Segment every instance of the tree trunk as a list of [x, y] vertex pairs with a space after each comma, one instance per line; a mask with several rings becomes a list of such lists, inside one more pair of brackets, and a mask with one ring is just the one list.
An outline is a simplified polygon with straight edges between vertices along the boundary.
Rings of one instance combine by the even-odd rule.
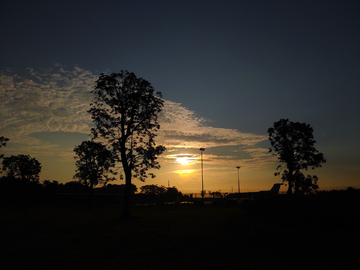
[[293, 183], [289, 181], [288, 186], [287, 194], [290, 195], [292, 195], [293, 194], [292, 189]]
[[89, 199], [89, 206], [88, 206], [91, 211], [93, 208], [93, 202], [94, 196], [93, 183], [91, 183], [89, 189], [90, 189], [89, 192], [90, 190]]
[[130, 168], [125, 169], [127, 170], [124, 169], [125, 173], [125, 188], [123, 206], [123, 211], [122, 216], [125, 217], [129, 217], [131, 216], [130, 211], [130, 207], [131, 183], [131, 177], [132, 177]]
[[299, 180], [295, 182], [295, 190], [294, 194], [297, 195], [301, 194], [300, 193], [300, 184], [298, 182]]
[[292, 191], [294, 183], [293, 170], [289, 168], [288, 179], [288, 189], [287, 193], [288, 195], [292, 195], [293, 193], [293, 189]]

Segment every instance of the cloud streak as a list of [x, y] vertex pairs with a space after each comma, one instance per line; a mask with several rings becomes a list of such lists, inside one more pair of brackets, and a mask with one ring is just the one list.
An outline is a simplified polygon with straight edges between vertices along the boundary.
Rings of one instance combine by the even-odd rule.
[[91, 98], [90, 91], [96, 78], [89, 72], [79, 68], [75, 68], [71, 71], [65, 70], [59, 65], [52, 69], [45, 70], [41, 73], [32, 69], [28, 69], [26, 76], [20, 76], [17, 74], [1, 74], [0, 81], [0, 94], [2, 110], [0, 114], [0, 129], [2, 133], [11, 136], [12, 142], [26, 143], [31, 144], [37, 141], [26, 137], [28, 134], [45, 131], [50, 132], [60, 131], [67, 132], [88, 132], [91, 120], [87, 112]]
[[163, 112], [161, 116], [161, 128], [158, 136], [161, 138], [161, 143], [168, 147], [172, 147], [181, 148], [185, 147], [196, 148], [203, 147], [208, 148], [221, 146], [242, 145], [251, 146], [268, 138], [264, 136], [247, 133], [242, 133], [237, 130], [233, 129], [218, 128], [205, 125], [205, 119], [196, 116], [195, 112], [189, 110], [178, 103], [166, 100]]
[[[11, 139], [12, 143], [21, 145], [22, 152], [26, 150], [28, 154], [47, 155], [57, 155], [63, 159], [72, 158], [72, 149], [62, 149], [60, 153], [56, 145], [34, 138], [30, 134], [45, 132], [73, 132], [89, 134], [92, 123], [88, 110], [92, 99], [91, 92], [95, 82], [98, 77], [89, 71], [76, 67], [72, 69], [68, 69], [64, 66], [58, 64], [50, 69], [36, 70], [29, 68], [24, 75], [19, 75], [15, 72], [10, 70], [1, 73], [0, 80], [0, 97], [1, 101], [0, 124], [0, 134]], [[157, 143], [165, 145], [169, 150], [181, 148], [198, 148], [202, 147], [209, 148], [223, 146], [241, 146], [247, 148], [251, 148], [259, 142], [266, 140], [265, 136], [239, 132], [234, 129], [219, 128], [208, 125], [206, 120], [196, 115], [196, 113], [186, 108], [182, 104], [171, 101], [165, 99], [165, 105], [160, 117], [161, 128], [158, 134]], [[228, 161], [233, 157], [226, 157]]]

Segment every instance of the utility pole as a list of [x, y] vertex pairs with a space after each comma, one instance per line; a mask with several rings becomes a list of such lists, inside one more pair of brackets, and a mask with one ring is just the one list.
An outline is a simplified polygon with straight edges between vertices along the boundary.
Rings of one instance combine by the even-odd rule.
[[202, 179], [202, 193], [201, 191], [202, 197], [203, 202], [204, 200], [204, 191], [203, 176], [203, 151], [205, 151], [205, 148], [201, 148], [199, 149], [201, 153], [201, 163]]
[[[235, 167], [238, 169], [238, 193], [240, 194], [240, 187], [239, 174], [239, 169], [242, 167], [240, 166]], [[239, 195], [239, 196], [240, 196], [241, 195]]]

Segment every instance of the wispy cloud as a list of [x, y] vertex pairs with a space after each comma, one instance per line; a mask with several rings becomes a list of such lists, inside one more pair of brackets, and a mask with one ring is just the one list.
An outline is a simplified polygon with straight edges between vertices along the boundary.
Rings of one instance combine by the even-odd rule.
[[159, 135], [161, 142], [168, 147], [176, 147], [180, 148], [185, 147], [197, 148], [202, 147], [208, 148], [212, 147], [236, 145], [242, 145], [251, 146], [268, 138], [265, 136], [239, 132], [239, 130], [213, 127], [205, 125], [205, 119], [196, 116], [195, 112], [187, 109], [179, 103], [170, 101], [166, 101], [162, 115], [161, 122], [161, 127]]
[[26, 137], [28, 134], [45, 131], [52, 132], [56, 131], [73, 132], [88, 132], [91, 120], [87, 112], [91, 98], [90, 91], [95, 81], [96, 77], [88, 71], [78, 68], [71, 70], [65, 70], [62, 66], [58, 65], [52, 69], [47, 69], [40, 72], [29, 68], [26, 76], [21, 76], [15, 73], [1, 74], [0, 81], [0, 97], [1, 101], [0, 126], [0, 130], [2, 134], [10, 136], [12, 141], [18, 143], [37, 144], [38, 141], [32, 138]]
[[268, 167], [274, 167], [274, 165], [277, 161], [277, 158], [269, 154], [269, 150], [264, 148], [247, 148], [249, 149], [244, 149], [243, 151], [249, 154], [250, 158], [242, 160], [242, 164], [247, 168], [249, 169], [253, 169], [261, 167], [261, 168]]
[[[75, 132], [89, 134], [92, 123], [91, 118], [87, 111], [90, 105], [92, 97], [90, 93], [98, 76], [86, 70], [77, 67], [69, 69], [57, 63], [52, 69], [35, 70], [30, 68], [22, 76], [10, 70], [1, 73], [0, 80], [0, 102], [1, 106], [0, 119], [0, 134], [11, 139], [11, 143], [17, 144], [22, 149], [22, 153], [41, 155], [57, 155], [63, 159], [72, 159], [72, 149], [59, 151], [56, 145], [34, 138], [30, 134], [42, 132]], [[185, 108], [182, 104], [171, 101], [165, 99], [165, 105], [160, 120], [161, 128], [157, 138], [157, 143], [165, 145], [169, 150], [169, 155], [171, 150], [182, 148], [197, 148], [202, 147], [209, 148], [223, 146], [240, 146], [245, 148], [255, 161], [261, 159], [260, 150], [251, 150], [257, 143], [267, 139], [265, 136], [239, 132], [239, 130], [214, 127], [208, 125], [204, 118], [197, 116], [195, 112]], [[207, 162], [235, 162], [236, 156], [227, 155], [219, 156], [213, 155], [208, 157]], [[175, 161], [176, 156], [168, 156], [162, 160]], [[198, 156], [194, 155], [189, 158], [195, 163]]]

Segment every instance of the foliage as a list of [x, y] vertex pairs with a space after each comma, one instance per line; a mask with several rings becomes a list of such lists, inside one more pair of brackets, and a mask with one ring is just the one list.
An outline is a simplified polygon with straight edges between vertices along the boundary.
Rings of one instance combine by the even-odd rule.
[[166, 191], [166, 188], [164, 186], [160, 186], [152, 184], [150, 185], [145, 185], [140, 187], [140, 192], [144, 194], [150, 195], [161, 196], [159, 195], [164, 195]]
[[316, 175], [310, 176], [312, 175], [307, 175], [305, 178], [305, 175], [301, 173], [297, 173], [295, 177], [295, 187], [298, 187], [298, 193], [304, 194], [308, 194], [316, 192], [318, 189], [319, 188], [317, 182], [318, 182], [318, 178]]
[[[6, 142], [10, 140], [9, 139], [2, 136], [0, 138], [0, 148], [4, 146], [6, 146]], [[0, 158], [2, 158], [5, 156], [2, 154], [0, 154]]]
[[41, 165], [39, 161], [33, 158], [28, 155], [18, 155], [16, 156], [12, 155], [9, 157], [5, 157], [2, 162], [3, 168], [8, 178], [17, 178], [29, 182], [39, 182], [39, 175], [41, 171]]
[[92, 141], [83, 141], [81, 144], [74, 148], [76, 164], [77, 168], [73, 179], [77, 179], [83, 184], [90, 188], [96, 187], [98, 185], [106, 185], [110, 181], [116, 180], [114, 177], [109, 177], [108, 173], [113, 174], [117, 174], [110, 169], [113, 167], [115, 162], [114, 157], [111, 152], [105, 146], [100, 143]]
[[291, 122], [287, 119], [280, 119], [279, 121], [275, 122], [273, 127], [268, 129], [269, 138], [271, 145], [269, 152], [278, 157], [278, 160], [281, 164], [276, 168], [280, 172], [275, 172], [275, 176], [282, 174], [282, 180], [289, 183], [288, 192], [291, 195], [294, 187], [296, 193], [307, 193], [317, 189], [317, 177], [309, 175], [305, 178], [301, 171], [309, 168], [321, 167], [321, 164], [326, 162], [322, 153], [321, 153], [313, 146], [316, 142], [313, 137], [313, 128], [308, 124], [296, 122], [297, 123]]
[[156, 146], [155, 141], [156, 133], [160, 126], [158, 122], [158, 117], [164, 104], [160, 92], [155, 93], [154, 89], [149, 82], [141, 78], [137, 78], [134, 73], [130, 73], [126, 70], [119, 73], [113, 73], [109, 75], [102, 73], [97, 81], [93, 92], [94, 98], [89, 111], [95, 124], [95, 128], [91, 129], [95, 139], [103, 141], [110, 150], [115, 154], [118, 161], [121, 162], [125, 176], [126, 189], [124, 199], [124, 210], [123, 215], [130, 215], [130, 191], [132, 176], [142, 181], [149, 177], [154, 177], [156, 176], [147, 170], [161, 168], [156, 158], [165, 150], [165, 146]]
[[174, 186], [175, 187], [167, 187], [164, 195], [165, 201], [169, 201], [174, 202], [174, 201], [178, 202], [182, 197], [183, 196], [181, 192]]
[[168, 187], [151, 184], [152, 185], [145, 185], [140, 187], [140, 193], [148, 196], [153, 199], [155, 199], [155, 196], [157, 201], [162, 203], [165, 202], [179, 202], [183, 195], [182, 194], [176, 187]]

